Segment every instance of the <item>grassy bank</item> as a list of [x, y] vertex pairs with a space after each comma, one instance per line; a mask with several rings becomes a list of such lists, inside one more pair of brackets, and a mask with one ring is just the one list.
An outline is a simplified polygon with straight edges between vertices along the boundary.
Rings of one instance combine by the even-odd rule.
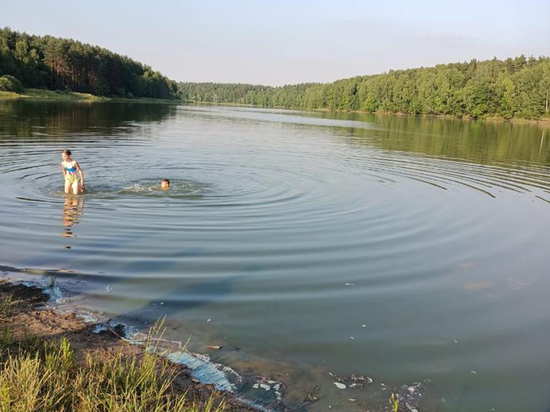
[[86, 324], [72, 314], [61, 313], [42, 307], [48, 299], [39, 289], [0, 281], [0, 411], [82, 411], [86, 412], [127, 411], [139, 411], [214, 412], [239, 410], [248, 411], [254, 410], [242, 404], [231, 394], [216, 392], [211, 385], [202, 384], [193, 380], [184, 366], [173, 364], [156, 354], [152, 338], [145, 347], [130, 345], [118, 338], [115, 333], [109, 332], [98, 335], [91, 332], [92, 326]]
[[151, 354], [146, 354], [139, 359], [135, 356], [126, 357], [122, 354], [97, 351], [87, 353], [83, 362], [79, 363], [75, 352], [66, 338], [62, 338], [58, 341], [41, 341], [36, 339], [10, 346], [3, 343], [2, 353], [0, 357], [0, 410], [5, 411], [170, 411], [182, 412], [219, 411], [224, 409], [223, 403], [213, 408], [213, 400], [202, 406], [189, 401], [184, 394], [174, 393], [171, 389], [174, 378], [174, 374], [165, 362]]
[[82, 93], [65, 91], [56, 91], [41, 89], [25, 89], [22, 93], [6, 92], [0, 90], [0, 99], [23, 99], [41, 101], [66, 101], [103, 102], [117, 102], [140, 103], [154, 103], [171, 104], [180, 103], [180, 100], [170, 99], [142, 98], [101, 97], [86, 93]]

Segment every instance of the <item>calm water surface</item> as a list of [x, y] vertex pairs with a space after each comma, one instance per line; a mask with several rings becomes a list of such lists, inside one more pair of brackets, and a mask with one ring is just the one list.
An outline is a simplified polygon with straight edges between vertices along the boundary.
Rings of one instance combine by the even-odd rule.
[[[223, 350], [211, 354], [216, 361], [282, 381], [287, 385], [286, 403], [296, 410], [308, 392], [319, 398], [311, 410], [365, 410], [386, 401], [392, 388], [421, 381], [427, 386], [422, 410], [457, 411], [547, 411], [550, 407], [550, 286], [548, 251], [550, 247], [550, 133], [534, 125], [234, 108], [130, 104], [0, 102], [0, 264], [9, 276], [9, 267], [60, 269], [58, 281], [71, 291], [78, 305], [119, 317], [142, 327], [167, 314], [170, 339], [188, 340], [191, 349], [206, 353], [208, 344], [223, 345]], [[85, 172], [88, 194], [64, 198], [59, 152], [69, 147]], [[337, 389], [330, 374], [370, 376], [374, 381], [369, 390]], [[156, 188], [162, 178], [172, 179], [172, 189], [165, 193]], [[246, 393], [253, 398], [261, 395], [251, 390]]]

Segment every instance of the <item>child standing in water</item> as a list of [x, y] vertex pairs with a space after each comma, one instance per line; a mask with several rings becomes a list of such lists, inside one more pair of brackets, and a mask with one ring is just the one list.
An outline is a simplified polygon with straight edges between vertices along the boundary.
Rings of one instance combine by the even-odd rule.
[[66, 194], [72, 193], [74, 194], [78, 194], [83, 192], [85, 187], [83, 173], [77, 161], [73, 160], [71, 157], [71, 150], [64, 150], [62, 153], [62, 171], [65, 181], [65, 185], [64, 189]]

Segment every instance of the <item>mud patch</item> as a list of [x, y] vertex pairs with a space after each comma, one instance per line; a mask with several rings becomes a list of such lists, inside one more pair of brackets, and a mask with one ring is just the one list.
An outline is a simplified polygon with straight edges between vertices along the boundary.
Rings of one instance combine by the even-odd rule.
[[[15, 344], [29, 339], [52, 340], [57, 340], [63, 337], [68, 339], [77, 359], [84, 360], [86, 353], [106, 351], [120, 353], [127, 356], [136, 356], [138, 361], [145, 351], [142, 347], [130, 344], [121, 339], [108, 328], [99, 333], [97, 325], [86, 323], [84, 319], [73, 313], [65, 313], [47, 306], [50, 297], [38, 287], [21, 284], [15, 284], [0, 278], [0, 328], [3, 332], [2, 344]], [[170, 365], [178, 375], [172, 385], [172, 390], [176, 393], [182, 394], [186, 393], [189, 398], [203, 405], [212, 397], [216, 405], [224, 401], [229, 410], [250, 411], [256, 411], [261, 409], [250, 406], [231, 393], [217, 390], [213, 385], [202, 383], [193, 378], [189, 369], [183, 365], [174, 364]]]

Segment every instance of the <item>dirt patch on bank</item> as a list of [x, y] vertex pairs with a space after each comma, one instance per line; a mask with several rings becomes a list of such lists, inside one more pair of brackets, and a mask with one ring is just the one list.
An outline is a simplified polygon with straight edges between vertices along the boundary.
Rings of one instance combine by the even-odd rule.
[[[8, 339], [12, 343], [24, 342], [33, 339], [38, 339], [42, 341], [58, 341], [64, 338], [68, 340], [78, 362], [83, 363], [87, 353], [99, 356], [116, 353], [129, 358], [134, 356], [139, 362], [144, 354], [144, 350], [141, 346], [132, 345], [120, 338], [114, 330], [108, 330], [99, 334], [93, 332], [95, 326], [84, 322], [81, 318], [72, 313], [65, 313], [47, 306], [48, 298], [40, 288], [18, 284], [13, 284], [5, 280], [0, 280], [0, 332], [3, 340]], [[171, 392], [177, 394], [185, 394], [188, 400], [198, 405], [206, 405], [209, 400], [213, 399], [215, 405], [225, 403], [225, 410], [232, 411], [254, 411], [258, 410], [245, 404], [231, 393], [216, 391], [213, 385], [201, 383], [192, 378], [191, 374], [185, 366], [171, 363], [170, 367], [174, 371], [176, 376], [171, 385]]]

